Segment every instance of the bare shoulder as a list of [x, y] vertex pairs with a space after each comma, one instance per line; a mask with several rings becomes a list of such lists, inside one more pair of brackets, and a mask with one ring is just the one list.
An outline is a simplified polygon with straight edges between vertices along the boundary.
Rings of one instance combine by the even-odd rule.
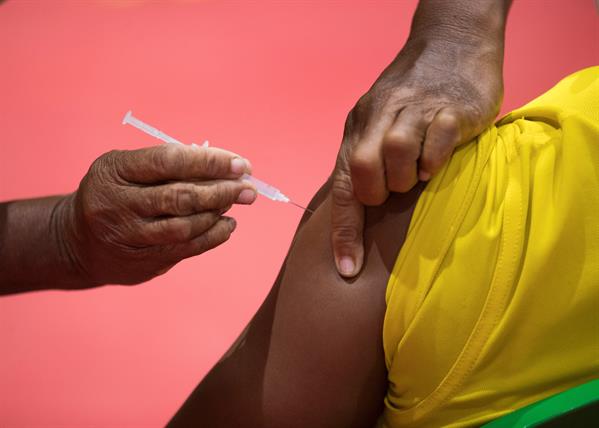
[[329, 239], [330, 223], [330, 199], [325, 188], [317, 202], [314, 214], [300, 225], [274, 287], [254, 318], [234, 345], [199, 385], [172, 421], [170, 426], [228, 426], [251, 427], [359, 427], [373, 424], [382, 410], [386, 384], [386, 373], [382, 343], [382, 326], [385, 309], [385, 289], [388, 278], [405, 235], [420, 189], [401, 195], [393, 195], [383, 207], [367, 209], [364, 269], [354, 281], [348, 281], [339, 276], [335, 268]]

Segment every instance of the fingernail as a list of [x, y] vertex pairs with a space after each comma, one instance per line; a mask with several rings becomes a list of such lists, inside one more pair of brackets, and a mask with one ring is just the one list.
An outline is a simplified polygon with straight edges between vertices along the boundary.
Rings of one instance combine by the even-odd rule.
[[338, 260], [338, 265], [340, 273], [344, 276], [351, 276], [353, 273], [355, 269], [355, 264], [353, 260], [349, 257], [345, 256]]
[[235, 219], [230, 217], [227, 217], [227, 221], [228, 221], [231, 227], [231, 231], [235, 230], [237, 223]]
[[250, 189], [245, 189], [240, 192], [236, 201], [236, 202], [242, 204], [251, 204], [256, 198], [256, 193], [254, 190]]
[[430, 173], [425, 171], [420, 171], [419, 174], [419, 179], [422, 181], [428, 181], [431, 177]]
[[249, 174], [251, 174], [252, 171], [252, 167], [251, 162], [247, 159], [243, 159], [245, 160], [246, 168], [246, 172]]
[[243, 159], [236, 157], [231, 160], [231, 172], [239, 175], [246, 171], [246, 163]]

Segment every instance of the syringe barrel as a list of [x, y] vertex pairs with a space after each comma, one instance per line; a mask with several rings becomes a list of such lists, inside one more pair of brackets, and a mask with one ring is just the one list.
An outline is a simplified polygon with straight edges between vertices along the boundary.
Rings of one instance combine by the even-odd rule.
[[183, 143], [155, 128], [140, 120], [133, 116], [131, 111], [128, 111], [123, 119], [122, 124], [129, 124], [142, 131], [166, 143], [175, 144], [183, 144]]
[[276, 188], [248, 174], [243, 174], [241, 178], [250, 182], [255, 186], [258, 193], [274, 201], [289, 202], [289, 198], [285, 196], [282, 192]]

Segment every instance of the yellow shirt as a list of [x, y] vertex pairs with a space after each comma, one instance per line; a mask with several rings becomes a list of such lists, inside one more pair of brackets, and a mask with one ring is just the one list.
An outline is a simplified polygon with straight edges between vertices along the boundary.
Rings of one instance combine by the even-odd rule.
[[477, 425], [599, 376], [599, 67], [591, 67], [567, 77], [547, 93], [509, 115], [480, 135], [476, 143], [459, 147], [446, 167], [429, 183], [416, 206], [406, 241], [399, 255], [386, 289], [387, 306], [383, 336], [389, 383], [382, 423], [385, 427], [456, 426]]

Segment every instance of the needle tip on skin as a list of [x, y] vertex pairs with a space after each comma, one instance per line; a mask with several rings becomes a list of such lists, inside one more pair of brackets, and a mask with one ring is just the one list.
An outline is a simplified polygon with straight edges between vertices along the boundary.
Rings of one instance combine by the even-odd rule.
[[297, 207], [302, 209], [303, 210], [307, 211], [312, 214], [315, 212], [311, 209], [306, 207], [304, 207], [292, 201], [289, 201], [291, 204]]

